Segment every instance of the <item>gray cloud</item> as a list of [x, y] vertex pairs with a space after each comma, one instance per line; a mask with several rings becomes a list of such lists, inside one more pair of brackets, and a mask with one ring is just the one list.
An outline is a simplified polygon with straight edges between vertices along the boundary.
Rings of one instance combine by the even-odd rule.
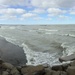
[[54, 7], [63, 8], [70, 8], [75, 7], [75, 0], [0, 0], [0, 5], [14, 6], [18, 6], [16, 5], [23, 6], [30, 6], [31, 5], [35, 7], [46, 8], [51, 8], [49, 7], [56, 8]]
[[38, 7], [46, 8], [50, 7], [55, 8], [53, 7], [64, 8], [70, 8], [75, 7], [75, 0], [32, 0], [31, 3], [33, 6]]
[[75, 7], [75, 0], [57, 0], [57, 3], [58, 7], [63, 8], [71, 8]]
[[16, 5], [23, 6], [29, 5], [29, 0], [0, 0], [0, 5], [13, 6], [18, 6]]

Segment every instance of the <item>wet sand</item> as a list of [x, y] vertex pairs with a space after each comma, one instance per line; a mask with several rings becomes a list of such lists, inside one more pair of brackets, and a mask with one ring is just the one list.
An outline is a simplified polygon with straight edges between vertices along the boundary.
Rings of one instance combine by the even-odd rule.
[[27, 61], [26, 58], [26, 56], [22, 47], [20, 47], [17, 45], [15, 45], [5, 40], [4, 38], [0, 37], [0, 57], [1, 59], [14, 65], [18, 65], [16, 66], [21, 65], [19, 66], [24, 65], [25, 65]]

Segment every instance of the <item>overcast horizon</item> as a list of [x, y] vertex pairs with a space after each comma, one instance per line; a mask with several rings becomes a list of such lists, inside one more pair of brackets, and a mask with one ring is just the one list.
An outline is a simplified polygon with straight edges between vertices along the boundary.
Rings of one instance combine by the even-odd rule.
[[30, 25], [35, 24], [33, 25], [38, 24], [36, 25], [42, 24], [40, 25], [45, 24], [43, 25], [48, 24], [48, 25], [55, 24], [75, 24], [75, 0], [15, 0], [17, 1], [13, 0], [0, 0], [0, 24], [17, 24]]

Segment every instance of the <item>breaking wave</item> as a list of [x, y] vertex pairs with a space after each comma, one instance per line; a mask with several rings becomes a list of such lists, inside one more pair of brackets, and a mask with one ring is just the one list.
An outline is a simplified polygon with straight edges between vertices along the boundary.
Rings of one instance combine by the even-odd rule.
[[[31, 50], [25, 43], [21, 43], [23, 44], [18, 46], [23, 47], [24, 53], [26, 54], [27, 60], [27, 65], [33, 65], [46, 64], [53, 65], [58, 64], [62, 64], [59, 62], [59, 58], [57, 57], [56, 57], [58, 54], [58, 52], [57, 52], [50, 54], [50, 53], [46, 51], [47, 52], [37, 52], [33, 50]], [[66, 42], [64, 43], [63, 43], [57, 46], [60, 47], [61, 47], [60, 50], [62, 47], [63, 51], [62, 50], [63, 55], [62, 53], [63, 56], [73, 54], [75, 52], [74, 48], [75, 50], [75, 46], [69, 47], [71, 46], [68, 46]], [[3, 37], [8, 41], [14, 44], [15, 44], [16, 39], [5, 37], [1, 35], [0, 36]], [[16, 45], [17, 45], [17, 44], [16, 43]], [[61, 55], [59, 55], [59, 56], [60, 56]]]
[[71, 37], [75, 38], [75, 35], [73, 34], [60, 34], [58, 35], [65, 36]]
[[70, 46], [65, 42], [66, 43], [62, 43], [61, 46], [66, 50], [63, 50], [63, 56], [68, 55], [70, 55], [74, 53], [75, 51], [75, 46]]
[[[2, 36], [1, 34], [0, 36], [3, 37], [8, 41], [12, 43], [23, 47], [25, 53], [27, 57], [28, 62], [26, 63], [29, 65], [33, 65], [44, 64], [46, 63], [50, 65], [55, 65], [53, 64], [59, 63], [58, 60], [60, 56], [70, 55], [74, 53], [75, 51], [75, 40], [74, 42], [75, 38], [75, 34], [74, 36], [75, 33], [69, 32], [67, 30], [67, 32], [63, 30], [63, 32], [62, 30], [61, 32], [62, 28], [60, 29], [54, 28], [55, 29], [51, 28], [53, 29], [46, 28], [48, 29], [44, 28], [39, 28], [41, 27], [37, 28], [37, 26], [35, 29], [31, 28], [27, 28], [19, 26], [20, 27], [10, 26], [1, 26], [2, 32], [0, 33], [4, 35]], [[41, 49], [42, 47], [41, 51], [39, 48], [40, 51], [39, 51], [34, 48], [34, 51], [33, 48], [30, 46], [25, 41], [29, 40], [28, 41], [30, 42], [28, 43], [32, 42], [31, 43], [30, 45], [32, 45], [32, 44], [38, 48], [40, 46]], [[13, 38], [10, 34], [11, 34], [10, 29], [12, 31], [14, 31], [15, 35], [14, 33]], [[48, 50], [49, 50], [53, 51], [54, 49], [54, 53], [50, 54]], [[47, 50], [43, 52], [42, 50], [44, 49], [48, 49]], [[47, 39], [47, 37], [48, 34], [53, 34], [54, 35], [49, 35]], [[32, 43], [33, 41], [36, 42], [35, 45]], [[47, 34], [47, 35], [45, 35], [41, 36], [41, 34]], [[19, 37], [16, 37], [17, 35], [18, 32]], [[16, 34], [15, 31], [13, 29], [17, 30], [16, 31]], [[26, 36], [21, 36], [23, 35], [28, 35]], [[30, 36], [34, 36], [32, 37], [30, 39]], [[55, 41], [57, 42], [55, 44], [54, 40]], [[8, 34], [4, 34], [4, 33], [8, 33]], [[24, 33], [26, 32], [27, 30], [27, 33]], [[22, 32], [24, 34], [21, 34]], [[46, 36], [46, 38], [44, 38], [45, 36]], [[48, 40], [50, 41], [45, 41]], [[41, 47], [40, 45], [41, 42]], [[23, 32], [24, 30], [25, 32]], [[27, 39], [25, 39], [26, 37]], [[52, 41], [53, 39], [54, 41]], [[60, 33], [59, 31], [60, 30]], [[21, 33], [20, 32], [21, 30]], [[40, 38], [37, 38], [38, 37]], [[45, 48], [42, 48], [43, 47]]]
[[38, 30], [43, 31], [54, 31], [55, 32], [59, 30], [47, 29], [40, 29], [42, 28], [38, 29]]
[[47, 53], [40, 52], [36, 52], [30, 49], [27, 45], [23, 43], [22, 46], [26, 55], [27, 59], [28, 60], [27, 65], [32, 65], [45, 64], [45, 63], [51, 65], [56, 64], [54, 63], [58, 62], [58, 58], [55, 58], [55, 57], [58, 53], [51, 54], [46, 52]]
[[7, 37], [0, 35], [0, 37], [2, 37], [7, 41], [12, 43], [15, 44], [14, 42], [16, 42], [16, 39]]
[[3, 29], [15, 29], [17, 27], [13, 26], [1, 26], [0, 28]]

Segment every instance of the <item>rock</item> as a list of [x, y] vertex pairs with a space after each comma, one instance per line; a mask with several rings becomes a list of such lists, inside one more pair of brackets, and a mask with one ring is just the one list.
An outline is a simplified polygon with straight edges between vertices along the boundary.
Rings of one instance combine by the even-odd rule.
[[21, 68], [23, 67], [20, 66], [18, 66], [16, 67], [19, 72], [21, 72]]
[[75, 60], [75, 53], [68, 56], [66, 56], [59, 58], [60, 63], [61, 62], [66, 61], [70, 61]]
[[75, 66], [75, 60], [69, 64], [72, 66]]
[[0, 68], [1, 70], [2, 66], [3, 61], [0, 57]]
[[48, 64], [41, 64], [45, 67], [43, 68], [47, 68], [51, 66]]
[[52, 66], [52, 70], [58, 71], [62, 71], [63, 70], [61, 65], [54, 65], [56, 66]]
[[29, 75], [43, 75], [45, 72], [44, 67], [41, 65], [37, 66], [29, 66], [21, 69], [21, 73], [24, 75], [24, 74]]
[[12, 64], [8, 63], [2, 63], [2, 68], [9, 69], [11, 70], [14, 66]]
[[52, 74], [50, 75], [60, 75], [60, 71], [52, 71]]
[[52, 75], [52, 70], [48, 68], [46, 68], [45, 71], [45, 75]]
[[3, 61], [0, 57], [0, 64], [4, 63], [3, 62]]
[[13, 75], [20, 75], [19, 71], [14, 67], [11, 71], [10, 74]]
[[68, 74], [64, 71], [62, 71], [61, 70], [60, 75], [66, 75]]
[[10, 69], [6, 69], [6, 70], [9, 74], [11, 70]]
[[70, 75], [75, 75], [75, 66], [69, 66], [67, 70], [67, 74]]
[[6, 71], [4, 71], [3, 70], [2, 75], [8, 75], [10, 74]]
[[71, 65], [67, 63], [64, 64], [62, 64], [62, 70], [65, 71], [67, 70], [65, 69], [69, 68], [67, 67]]
[[53, 75], [67, 75], [67, 73], [63, 71], [54, 71], [50, 74]]

